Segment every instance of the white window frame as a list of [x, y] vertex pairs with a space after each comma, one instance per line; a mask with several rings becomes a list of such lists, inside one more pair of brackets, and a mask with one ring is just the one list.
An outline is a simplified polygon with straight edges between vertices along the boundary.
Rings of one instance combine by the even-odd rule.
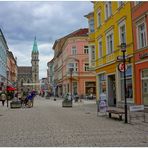
[[[89, 46], [88, 45], [84, 45], [84, 54], [88, 54], [89, 52]], [[87, 47], [87, 48], [86, 49], [86, 47]]]
[[[145, 19], [143, 19], [143, 20], [138, 23], [137, 23], [136, 27], [137, 39], [137, 49], [139, 49], [143, 48], [147, 46], [147, 27], [145, 21]], [[145, 29], [144, 33], [145, 31], [145, 46], [144, 47], [140, 47], [140, 45], [139, 40], [140, 42], [139, 33], [139, 25], [140, 27], [143, 23], [145, 28]]]
[[[94, 32], [94, 19], [92, 17], [90, 20], [89, 18], [89, 32], [92, 33]], [[90, 22], [93, 22], [93, 24], [91, 23]]]
[[125, 26], [125, 44], [127, 42], [126, 37], [126, 25], [125, 20], [123, 21], [119, 24], [119, 46], [121, 43], [121, 27]]
[[[112, 14], [112, 3], [113, 2], [109, 1], [105, 3], [105, 20], [107, 20]], [[106, 8], [106, 6], [107, 6], [107, 7]]]
[[[89, 71], [89, 63], [85, 63], [84, 64], [84, 70], [85, 72]], [[87, 66], [85, 65], [87, 64]]]
[[124, 1], [118, 1], [118, 8], [120, 8], [124, 3]]
[[77, 54], [77, 50], [76, 46], [72, 46], [71, 49], [71, 53], [72, 55], [76, 55]]
[[102, 23], [101, 22], [101, 10], [98, 10], [97, 17], [98, 28], [99, 27], [100, 27]]
[[[106, 32], [106, 53], [108, 54], [112, 54], [114, 51], [114, 34], [112, 29], [111, 32], [110, 30], [107, 34]], [[112, 35], [112, 51], [108, 48], [110, 48], [110, 44], [108, 47], [108, 38], [107, 40], [108, 36]]]
[[[91, 45], [90, 46], [90, 54], [91, 60], [95, 60], [96, 58], [95, 49], [95, 45]], [[93, 54], [93, 49], [94, 51], [94, 55]], [[91, 47], [93, 46], [94, 48]], [[94, 57], [93, 59], [93, 55]]]
[[102, 45], [102, 40], [102, 39], [101, 37], [98, 41], [98, 58], [101, 58], [103, 55], [102, 47], [101, 45], [101, 50], [100, 47], [100, 41]]
[[[76, 62], [69, 62], [68, 65], [68, 73], [70, 70], [70, 68], [73, 68], [73, 71], [76, 72], [78, 71], [78, 63]], [[73, 66], [70, 66], [70, 64], [73, 64]]]

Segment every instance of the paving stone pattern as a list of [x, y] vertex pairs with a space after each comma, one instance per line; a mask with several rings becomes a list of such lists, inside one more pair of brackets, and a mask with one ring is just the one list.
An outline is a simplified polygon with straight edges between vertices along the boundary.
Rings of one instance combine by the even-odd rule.
[[94, 146], [100, 147], [101, 146], [126, 146], [130, 147], [131, 146], [135, 147], [148, 146], [148, 123], [140, 122], [132, 125], [130, 124], [126, 124], [122, 121], [114, 120], [104, 116], [97, 116], [96, 110], [96, 106], [95, 101], [86, 101], [75, 103], [72, 108], [62, 108], [62, 100], [60, 99], [54, 102], [53, 99], [47, 100], [43, 98], [38, 97], [35, 98], [34, 107], [32, 108], [11, 109], [0, 105], [0, 146], [3, 147], [30, 147], [34, 146], [39, 147], [59, 147], [66, 146], [70, 147], [75, 146], [79, 147], [81, 146], [85, 147]]

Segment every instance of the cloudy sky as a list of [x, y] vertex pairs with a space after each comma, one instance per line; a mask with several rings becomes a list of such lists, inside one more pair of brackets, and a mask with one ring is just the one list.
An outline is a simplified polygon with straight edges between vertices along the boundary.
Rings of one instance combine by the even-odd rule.
[[31, 66], [31, 54], [34, 38], [36, 35], [38, 46], [39, 51], [40, 67], [40, 78], [47, 76], [47, 62], [53, 58], [53, 52], [52, 47], [55, 40], [64, 36], [80, 28], [88, 27], [87, 19], [83, 16], [93, 10], [92, 6], [93, 7], [91, 2], [86, 1], [69, 1], [61, 2], [63, 1], [54, 2], [56, 1], [36, 2], [37, 1], [29, 2], [23, 2], [19, 1], [13, 2], [4, 1], [4, 2], [0, 1], [0, 27], [2, 30], [7, 41], [9, 48], [17, 58], [18, 66]]

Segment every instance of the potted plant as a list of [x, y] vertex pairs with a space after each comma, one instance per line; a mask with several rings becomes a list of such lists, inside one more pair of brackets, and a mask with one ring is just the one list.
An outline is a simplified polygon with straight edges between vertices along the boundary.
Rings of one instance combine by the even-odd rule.
[[71, 94], [67, 93], [66, 94], [64, 97], [64, 100], [62, 102], [62, 107], [72, 107], [72, 105]]

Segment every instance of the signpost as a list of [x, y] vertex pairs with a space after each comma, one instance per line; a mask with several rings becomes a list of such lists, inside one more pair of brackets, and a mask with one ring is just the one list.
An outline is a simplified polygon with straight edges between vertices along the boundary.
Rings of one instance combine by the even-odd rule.
[[124, 63], [120, 63], [118, 66], [118, 69], [119, 71], [124, 73], [124, 91], [125, 105], [124, 103], [125, 111], [125, 123], [128, 123], [127, 118], [127, 105], [126, 90], [126, 75], [127, 65], [125, 64], [126, 62], [127, 56], [125, 56], [126, 48], [126, 43], [121, 43], [120, 48], [121, 48], [121, 52], [123, 52], [123, 56], [121, 57], [122, 56], [117, 57], [117, 60], [119, 60], [123, 62]]

